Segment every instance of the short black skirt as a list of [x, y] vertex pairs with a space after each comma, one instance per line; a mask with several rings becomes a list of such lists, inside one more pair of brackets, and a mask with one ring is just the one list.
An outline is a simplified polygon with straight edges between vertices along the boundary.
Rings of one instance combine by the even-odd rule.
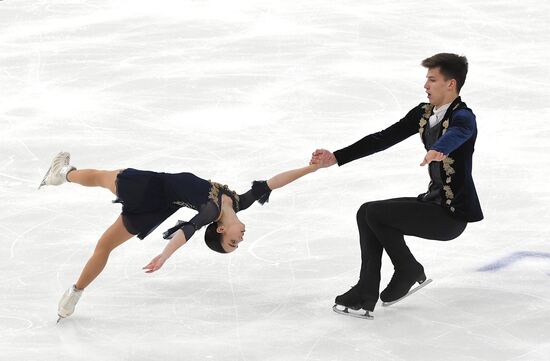
[[165, 187], [161, 174], [155, 172], [138, 170], [131, 168], [127, 168], [119, 173], [116, 180], [117, 202], [122, 203], [122, 211], [121, 213], [124, 224], [129, 233], [136, 235], [142, 240], [161, 224], [165, 220], [177, 211], [178, 207], [173, 207], [167, 199]]

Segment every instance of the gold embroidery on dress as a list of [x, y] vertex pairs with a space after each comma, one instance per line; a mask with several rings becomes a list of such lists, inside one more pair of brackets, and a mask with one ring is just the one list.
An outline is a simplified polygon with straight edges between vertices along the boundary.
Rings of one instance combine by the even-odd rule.
[[173, 201], [172, 203], [181, 207], [186, 207], [191, 209], [196, 210], [196, 209], [192, 204], [182, 201]]
[[219, 188], [217, 185], [217, 183], [209, 181], [211, 184], [211, 186], [208, 197], [210, 199], [219, 207], [218, 195], [219, 193]]
[[226, 193], [232, 197], [234, 201], [233, 204], [237, 212], [239, 209], [239, 197], [237, 193], [229, 189], [229, 187], [216, 182], [209, 181], [211, 188], [209, 194], [209, 198], [215, 203], [218, 208], [220, 207], [219, 200], [220, 192]]

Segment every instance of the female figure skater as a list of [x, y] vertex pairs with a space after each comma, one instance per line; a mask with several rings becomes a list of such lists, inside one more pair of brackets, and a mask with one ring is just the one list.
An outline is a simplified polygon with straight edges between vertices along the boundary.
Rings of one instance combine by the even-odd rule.
[[318, 169], [319, 165], [315, 164], [281, 173], [265, 181], [254, 181], [250, 190], [239, 195], [224, 185], [202, 179], [191, 173], [181, 173], [173, 174], [139, 170], [130, 168], [110, 171], [91, 169], [78, 170], [70, 164], [70, 154], [62, 151], [53, 160], [51, 166], [40, 185], [61, 185], [67, 181], [89, 187], [101, 187], [109, 190], [118, 198], [114, 201], [122, 204], [122, 213], [98, 240], [95, 250], [83, 269], [77, 282], [64, 293], [58, 305], [58, 321], [72, 314], [83, 291], [104, 269], [111, 251], [134, 236], [143, 239], [166, 219], [183, 206], [199, 211], [189, 222], [180, 221], [164, 233], [164, 239], [171, 239], [162, 252], [143, 268], [148, 273], [157, 271], [174, 252], [188, 241], [198, 229], [209, 224], [205, 233], [205, 241], [209, 248], [219, 253], [229, 253], [234, 251], [243, 240], [245, 226], [239, 219], [236, 213], [250, 207], [257, 199], [262, 205], [269, 200], [270, 192]]

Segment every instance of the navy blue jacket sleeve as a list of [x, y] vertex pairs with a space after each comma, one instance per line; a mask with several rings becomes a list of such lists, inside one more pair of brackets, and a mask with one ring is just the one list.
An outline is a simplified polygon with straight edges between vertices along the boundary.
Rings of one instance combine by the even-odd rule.
[[408, 112], [406, 116], [396, 123], [385, 129], [379, 132], [371, 134], [354, 143], [349, 146], [336, 151], [334, 153], [339, 166], [360, 158], [382, 151], [404, 140], [414, 134], [418, 132], [420, 119], [423, 113], [422, 103]]
[[440, 137], [438, 141], [431, 147], [431, 149], [447, 155], [459, 147], [469, 139], [474, 134], [476, 127], [475, 115], [471, 112], [465, 109], [458, 109], [453, 115], [453, 117], [449, 127], [444, 135]]

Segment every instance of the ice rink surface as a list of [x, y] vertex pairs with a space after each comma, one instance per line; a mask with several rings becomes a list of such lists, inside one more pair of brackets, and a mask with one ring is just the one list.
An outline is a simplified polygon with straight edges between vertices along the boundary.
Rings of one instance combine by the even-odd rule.
[[[44, 1], [2, 0], [0, 6], [0, 360], [263, 360], [344, 360], [470, 360], [521, 361], [550, 360], [550, 158], [549, 85], [550, 3], [542, 1], [275, 1]], [[446, 243], [408, 237], [408, 244], [434, 282], [412, 297], [389, 308], [376, 307], [373, 322], [340, 316], [332, 312], [333, 299], [357, 282], [360, 261], [355, 212], [364, 201], [420, 194], [428, 185], [427, 169], [418, 166], [425, 153], [417, 135], [386, 151], [346, 165], [321, 170], [273, 193], [269, 204], [252, 207], [239, 215], [247, 226], [246, 242], [232, 255], [213, 254], [204, 244], [201, 230], [155, 274], [144, 274], [141, 268], [166, 245], [160, 234], [178, 219], [189, 219], [195, 212], [183, 209], [143, 241], [132, 239], [114, 251], [104, 272], [85, 292], [73, 316], [56, 325], [57, 302], [66, 288], [74, 283], [103, 231], [114, 221], [120, 211], [108, 191], [69, 185], [36, 189], [52, 158], [60, 150], [70, 151], [75, 167], [109, 169], [129, 167], [169, 172], [188, 171], [245, 192], [252, 182], [307, 163], [314, 148], [339, 149], [402, 118], [410, 108], [426, 100], [423, 86], [426, 72], [419, 61], [441, 51], [467, 55], [471, 68], [461, 96], [477, 115], [479, 133], [474, 161], [474, 177], [486, 220], [470, 225], [459, 238]], [[381, 287], [389, 281], [393, 268], [385, 255]]]

